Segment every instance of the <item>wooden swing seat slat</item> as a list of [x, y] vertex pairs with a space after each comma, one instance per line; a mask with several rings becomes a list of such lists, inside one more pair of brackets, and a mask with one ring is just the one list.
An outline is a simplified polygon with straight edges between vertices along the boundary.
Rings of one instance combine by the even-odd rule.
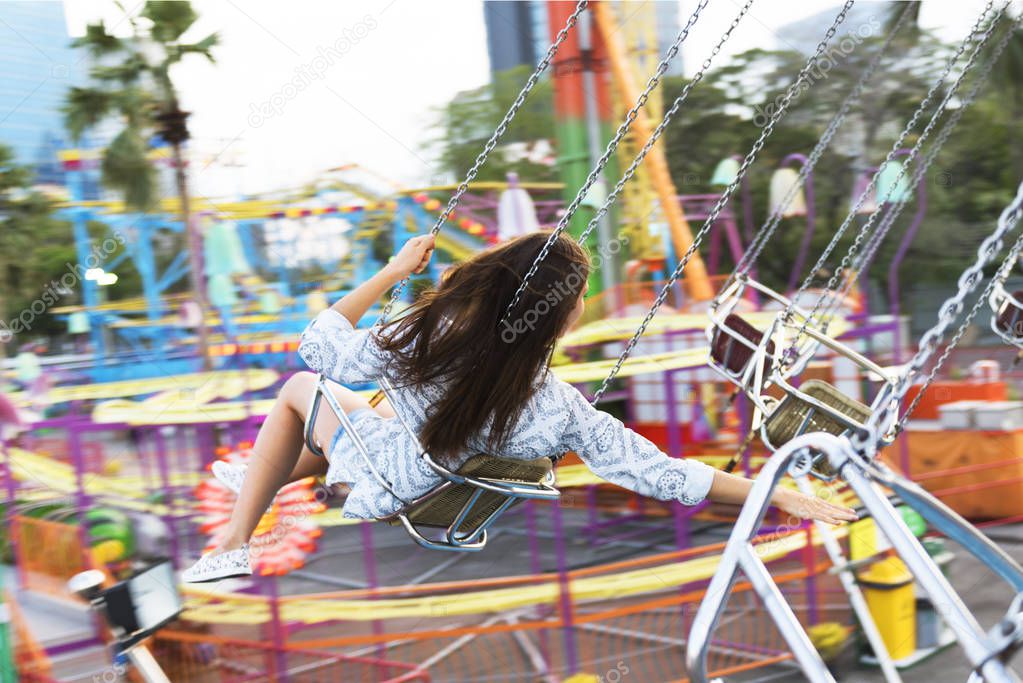
[[[843, 420], [830, 413], [823, 411], [796, 395], [788, 393], [765, 421], [764, 429], [769, 443], [777, 447], [802, 434], [813, 432], [823, 432], [838, 436], [858, 424], [864, 424], [872, 414], [870, 408], [859, 401], [845, 395], [836, 387], [822, 380], [806, 380], [798, 390], [848, 419]], [[813, 468], [817, 473], [831, 478], [835, 473], [824, 459], [816, 461]]]
[[[458, 484], [448, 481], [386, 520], [392, 525], [401, 524], [398, 514], [405, 514], [412, 523], [418, 526], [437, 528], [448, 528], [479, 488], [469, 484]], [[455, 471], [457, 475], [498, 483], [521, 484], [537, 486], [549, 480], [553, 467], [553, 462], [548, 456], [530, 460], [513, 460], [480, 454], [471, 458]], [[490, 519], [508, 499], [507, 495], [491, 491], [484, 491], [475, 502], [470, 512], [456, 530], [460, 534], [471, 534]]]

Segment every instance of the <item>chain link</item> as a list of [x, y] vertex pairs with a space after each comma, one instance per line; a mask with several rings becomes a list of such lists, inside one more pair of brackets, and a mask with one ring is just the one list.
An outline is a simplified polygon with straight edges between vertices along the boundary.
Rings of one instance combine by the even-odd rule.
[[591, 402], [595, 404], [605, 392], [623, 365], [670, 292], [672, 287], [682, 273], [704, 238], [711, 229], [731, 196], [742, 180], [777, 123], [786, 112], [796, 94], [802, 87], [810, 71], [817, 63], [829, 43], [848, 14], [854, 0], [847, 0], [817, 47], [816, 51], [807, 61], [794, 82], [790, 84], [776, 110], [772, 115], [738, 169], [735, 177], [722, 193], [682, 258], [659, 293], [643, 321], [629, 341], [610, 372], [598, 389]]
[[[892, 413], [898, 410], [912, 383], [912, 379], [919, 374], [937, 349], [949, 327], [963, 311], [965, 298], [974, 291], [983, 279], [983, 270], [1002, 249], [1004, 237], [1015, 228], [1023, 214], [1023, 182], [1021, 182], [1014, 198], [1000, 214], [995, 230], [978, 247], [976, 261], [959, 276], [957, 293], [946, 300], [939, 309], [938, 320], [922, 337], [917, 352], [911, 360], [895, 385], [886, 391], [886, 396], [880, 403], [881, 407], [868, 418], [863, 433], [854, 433], [851, 439], [858, 452], [871, 459], [878, 450], [879, 425], [891, 423], [893, 417]], [[1007, 260], [1002, 266], [1011, 268], [1012, 262]]]
[[[587, 8], [588, 0], [580, 0], [544, 56], [537, 65], [502, 120], [489, 139], [442, 212], [430, 230], [430, 235], [437, 235], [491, 153], [543, 73], [548, 67], [581, 14]], [[376, 324], [381, 325], [385, 322], [408, 283], [410, 277], [406, 277], [394, 287], [390, 298]]]
[[[599, 177], [601, 172], [653, 90], [709, 0], [705, 0], [699, 4], [678, 36], [631, 110], [615, 136], [609, 143], [605, 153], [591, 172], [529, 268], [502, 317], [502, 322], [509, 318], [553, 245], [565, 230], [591, 187]], [[617, 198], [625, 184], [631, 178], [639, 164], [659, 137], [694, 85], [702, 79], [704, 71], [709, 67], [709, 58], [701, 69], [685, 87], [618, 183], [577, 240], [585, 245], [586, 239]], [[747, 0], [745, 5], [712, 52], [712, 56], [717, 54], [753, 1]]]
[[[989, 282], [935, 363], [923, 382], [919, 391], [904, 413], [896, 426], [897, 433], [901, 432], [946, 361], [990, 296], [997, 283], [1007, 278], [1023, 249], [1023, 234], [1016, 242], [994, 276]], [[935, 148], [930, 151], [925, 165], [919, 170], [914, 180], [915, 185], [931, 162], [967, 107], [973, 103], [995, 64], [1005, 49], [1021, 19], [1017, 18], [1009, 26], [992, 52], [982, 71], [978, 73], [977, 80], [968, 96], [954, 113], [935, 142]]]
[[1023, 249], [1023, 234], [1021, 234], [1012, 248], [999, 270], [999, 275], [991, 279], [952, 338], [946, 346], [922, 384], [920, 389], [906, 410], [896, 427], [898, 431], [902, 431], [927, 390], [933, 382], [943, 365], [963, 336], [976, 316], [983, 307], [1001, 277], [1007, 276], [1008, 272], [1002, 275], [1003, 268], [1008, 264], [1010, 271]]
[[908, 2], [894, 26], [826, 128], [805, 162], [801, 167], [797, 178], [764, 224], [757, 232], [723, 287], [722, 291], [727, 290], [739, 275], [749, 271], [780, 224], [785, 210], [791, 203], [828, 147], [853, 106], [858, 103], [867, 84], [872, 78], [894, 39], [911, 14], [912, 5]]
[[[976, 74], [975, 81], [969, 93], [952, 113], [939, 132], [933, 144], [913, 173], [907, 186], [911, 188], [917, 187], [943, 147], [965, 112], [975, 101], [981, 89], [987, 81], [993, 67], [1005, 49], [1020, 19], [1015, 19], [992, 50], [981, 70]], [[908, 202], [895, 202], [889, 206], [887, 212], [875, 232], [869, 240], [866, 248], [853, 265], [853, 275], [846, 279], [842, 288], [825, 309], [826, 317], [822, 316], [824, 332], [834, 318], [843, 301], [859, 277], [871, 263], [884, 239]]]
[[[993, 0], [989, 0], [986, 6], [957, 50], [947, 62], [941, 76], [931, 87], [890, 149], [882, 166], [893, 160], [896, 154], [902, 147], [911, 130], [915, 127], [920, 118], [978, 31], [994, 5]], [[811, 286], [815, 274], [821, 270], [862, 207], [879, 180], [880, 168], [861, 193], [820, 257], [811, 269], [797, 291], [791, 298], [791, 303], [785, 310], [785, 316], [790, 317], [799, 298]], [[821, 301], [838, 283], [838, 279], [841, 275], [841, 269], [837, 269], [827, 283], [825, 292], [818, 300], [812, 313], [807, 316], [794, 341], [795, 344], [804, 335], [807, 326], [819, 308]], [[870, 225], [869, 221], [858, 233], [852, 249], [857, 249]], [[791, 362], [792, 354], [785, 354], [784, 362]], [[940, 106], [935, 116], [939, 115], [942, 110]]]
[[626, 170], [600, 208], [580, 235], [579, 241], [584, 242], [593, 231], [624, 189], [625, 185], [630, 181], [649, 152], [662, 135], [688, 97], [690, 92], [702, 79], [723, 47], [752, 5], [753, 0], [747, 0], [728, 28], [722, 35], [693, 78], [688, 81], [663, 117], [660, 123]]

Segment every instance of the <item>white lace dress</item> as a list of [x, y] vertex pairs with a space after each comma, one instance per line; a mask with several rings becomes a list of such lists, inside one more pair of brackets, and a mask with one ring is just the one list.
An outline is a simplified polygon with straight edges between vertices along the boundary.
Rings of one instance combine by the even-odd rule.
[[[576, 388], [546, 373], [518, 419], [504, 448], [494, 456], [517, 459], [532, 459], [573, 450], [591, 470], [601, 478], [641, 494], [661, 500], [677, 500], [687, 505], [697, 504], [707, 496], [713, 477], [713, 469], [701, 462], [668, 457], [651, 442], [623, 425], [618, 419], [592, 407]], [[402, 379], [388, 373], [389, 353], [381, 349], [372, 330], [355, 329], [345, 317], [330, 308], [317, 316], [302, 334], [299, 354], [310, 368], [344, 385], [376, 382], [384, 373], [396, 388], [396, 411], [417, 431], [425, 421], [426, 413], [444, 389], [439, 384], [420, 388], [404, 388]], [[400, 497], [411, 500], [427, 492], [441, 480], [420, 458], [415, 443], [396, 419], [364, 413], [353, 425], [376, 458], [375, 464]], [[352, 487], [342, 511], [349, 518], [372, 518], [387, 515], [401, 507], [401, 502], [381, 487], [359, 457], [349, 436], [340, 432], [328, 453], [327, 484], [344, 483]], [[466, 446], [465, 459], [485, 451], [485, 439], [477, 438]]]

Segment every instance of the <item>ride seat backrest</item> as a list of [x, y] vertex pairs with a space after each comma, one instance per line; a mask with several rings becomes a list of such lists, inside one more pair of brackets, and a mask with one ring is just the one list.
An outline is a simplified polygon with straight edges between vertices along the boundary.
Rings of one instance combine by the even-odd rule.
[[[1001, 312], [999, 312], [996, 319], [996, 326], [1004, 332], [1014, 337], [1023, 337], [1023, 310], [1014, 305], [1011, 300], [1006, 300], [1006, 304]], [[1016, 290], [1010, 295], [1017, 300], [1023, 301], [1023, 290]]]
[[[741, 374], [753, 355], [754, 351], [735, 339], [732, 335], [716, 327], [711, 345], [711, 354], [713, 359], [733, 373]], [[764, 333], [735, 313], [730, 313], [725, 320], [725, 325], [755, 346], [759, 345], [763, 339]], [[769, 356], [773, 357], [775, 350], [774, 340], [768, 342], [766, 350]]]
[[[462, 476], [534, 485], [544, 482], [552, 470], [553, 462], [548, 456], [530, 460], [518, 460], [499, 458], [484, 454], [479, 454], [469, 459], [455, 472]], [[465, 504], [478, 489], [470, 484], [452, 484], [419, 502], [411, 505], [403, 510], [410, 522], [416, 525], [443, 528], [450, 526]], [[483, 490], [468, 516], [459, 527], [459, 533], [467, 533], [479, 527], [504, 503], [507, 497], [497, 492]], [[390, 520], [391, 524], [401, 523], [396, 520]]]
[[[809, 403], [792, 394], [786, 394], [778, 406], [766, 420], [765, 429], [770, 443], [778, 447], [803, 433], [824, 432], [835, 435], [840, 435], [848, 429], [849, 425], [823, 411], [816, 409]], [[843, 394], [839, 389], [824, 380], [807, 380], [798, 388], [804, 393], [858, 423], [862, 423], [869, 419], [871, 411], [868, 406]], [[813, 408], [814, 413], [805, 428], [801, 428], [808, 413]]]

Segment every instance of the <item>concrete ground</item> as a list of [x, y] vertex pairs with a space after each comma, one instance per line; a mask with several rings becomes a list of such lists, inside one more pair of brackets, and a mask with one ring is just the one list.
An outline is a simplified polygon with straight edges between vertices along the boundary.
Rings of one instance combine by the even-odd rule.
[[[955, 544], [950, 542], [947, 547], [957, 555], [951, 565], [950, 576], [953, 585], [982, 626], [987, 630], [1003, 617], [1013, 595], [1012, 590], [986, 567]], [[959, 645], [953, 645], [912, 668], [902, 672], [904, 683], [926, 683], [965, 682], [971, 673]], [[990, 529], [989, 534], [1005, 550], [1023, 564], [1023, 527], [1014, 525]], [[857, 669], [846, 672], [841, 679], [844, 683], [872, 683], [885, 680], [877, 670]], [[1018, 656], [1013, 663], [1013, 669], [1023, 676], [1023, 656]], [[787, 680], [798, 681], [802, 677], [795, 677]]]
[[[373, 524], [375, 570], [382, 585], [468, 580], [473, 578], [531, 573], [530, 553], [517, 511], [498, 529], [487, 551], [478, 555], [447, 555], [418, 549], [410, 543], [402, 530]], [[687, 627], [678, 622], [678, 608], [640, 616], [626, 625], [654, 635], [654, 639], [639, 641], [590, 630], [576, 632], [583, 670], [625, 683], [652, 683], [677, 679], [683, 674], [682, 655]], [[281, 580], [281, 593], [289, 594], [339, 590], [364, 586], [367, 568], [360, 528], [354, 527], [327, 529], [315, 559], [305, 568]], [[455, 651], [430, 670], [434, 683], [475, 681], [528, 683], [552, 680], [533, 672], [518, 643], [496, 639]], [[674, 534], [669, 520], [648, 519], [637, 525], [640, 536], [598, 545], [569, 531], [569, 559], [573, 569], [674, 549]], [[956, 554], [949, 571], [955, 586], [985, 629], [1000, 620], [1012, 596], [1011, 591], [982, 565], [950, 542], [948, 547]], [[19, 601], [45, 643], [52, 646], [88, 630], [86, 615], [76, 615], [73, 625], [67, 613], [21, 595]], [[966, 682], [969, 672], [960, 649], [954, 645], [902, 674], [906, 683]], [[88, 665], [79, 659], [62, 663], [60, 680], [86, 680], [104, 665], [102, 651], [93, 653]], [[989, 533], [1014, 557], [1023, 562], [1023, 526], [992, 528]], [[555, 570], [550, 519], [538, 514], [540, 571]], [[805, 679], [786, 665], [728, 678], [732, 681], [800, 681]], [[426, 642], [412, 650], [398, 645], [387, 654], [390, 658], [411, 663], [424, 662], [448, 643], [439, 641], [434, 648]], [[556, 630], [544, 637], [530, 633], [531, 642], [547, 651], [557, 670], [564, 656], [562, 635]], [[843, 683], [871, 683], [884, 680], [877, 670], [853, 664], [836, 673]], [[696, 530], [694, 542], [701, 544], [724, 540], [729, 527], [722, 525]], [[570, 531], [585, 523], [584, 512], [566, 510], [565, 523]], [[337, 626], [304, 631], [302, 638], [340, 635]], [[182, 537], [188, 547], [199, 548], [199, 538]], [[617, 675], [622, 662], [631, 665], [631, 675]], [[1023, 675], [1023, 656], [1015, 665]], [[630, 531], [627, 525], [617, 531]]]

